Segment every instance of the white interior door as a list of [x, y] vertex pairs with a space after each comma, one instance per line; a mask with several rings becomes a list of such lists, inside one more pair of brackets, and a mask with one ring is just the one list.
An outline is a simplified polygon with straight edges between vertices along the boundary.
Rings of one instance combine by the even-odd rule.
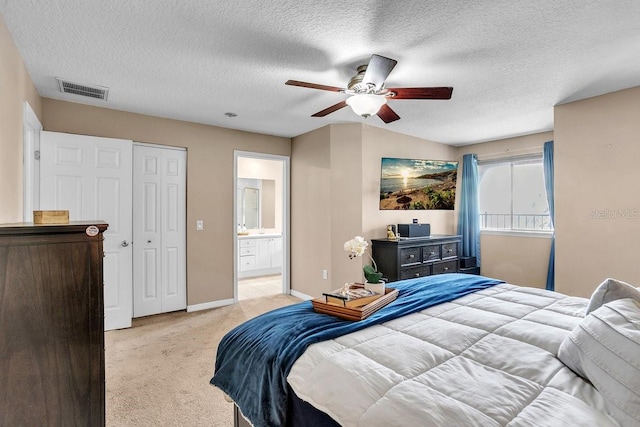
[[52, 132], [42, 132], [40, 142], [40, 210], [68, 210], [70, 220], [105, 221], [109, 226], [104, 235], [104, 292], [105, 330], [130, 327], [132, 316], [132, 216], [132, 141]]
[[134, 318], [148, 315], [186, 309], [186, 151], [152, 146], [134, 145], [133, 195], [134, 199], [133, 221], [134, 225], [134, 263], [136, 267], [134, 274]]
[[31, 222], [33, 219], [33, 210], [39, 210], [40, 187], [40, 170], [39, 166], [40, 146], [40, 134], [43, 128], [38, 118], [29, 104], [26, 100], [24, 103], [23, 124], [23, 178], [24, 182], [23, 191], [23, 218], [24, 222]]

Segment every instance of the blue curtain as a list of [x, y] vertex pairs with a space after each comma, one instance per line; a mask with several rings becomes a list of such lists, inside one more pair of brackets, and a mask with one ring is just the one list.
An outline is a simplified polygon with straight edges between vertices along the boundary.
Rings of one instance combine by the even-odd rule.
[[475, 256], [477, 260], [477, 265], [480, 266], [480, 217], [479, 206], [478, 183], [478, 175], [477, 156], [474, 154], [467, 154], [463, 156], [461, 192], [459, 211], [458, 234], [462, 236], [462, 256]]
[[546, 285], [546, 289], [553, 291], [555, 287], [554, 275], [555, 271], [555, 237], [554, 214], [554, 171], [553, 148], [553, 141], [549, 141], [544, 144], [543, 153], [543, 162], [545, 186], [549, 209], [551, 225], [554, 229], [552, 237]]

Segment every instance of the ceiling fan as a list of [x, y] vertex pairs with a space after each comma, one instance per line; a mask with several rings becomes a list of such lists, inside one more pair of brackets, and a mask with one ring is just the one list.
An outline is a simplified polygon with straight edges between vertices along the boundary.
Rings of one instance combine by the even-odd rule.
[[349, 98], [327, 108], [312, 115], [312, 117], [322, 117], [341, 109], [349, 104], [355, 113], [366, 118], [376, 113], [386, 124], [401, 119], [387, 104], [388, 99], [451, 99], [453, 88], [449, 87], [394, 88], [385, 88], [384, 83], [387, 78], [397, 63], [396, 60], [373, 54], [368, 64], [362, 65], [357, 68], [357, 74], [352, 77], [346, 89], [337, 87], [292, 80], [289, 80], [284, 84], [349, 94]]

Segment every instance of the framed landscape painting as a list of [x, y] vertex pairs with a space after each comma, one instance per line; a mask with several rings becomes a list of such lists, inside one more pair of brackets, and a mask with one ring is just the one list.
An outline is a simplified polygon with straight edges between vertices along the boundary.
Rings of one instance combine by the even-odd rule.
[[458, 162], [453, 161], [390, 158], [381, 158], [380, 198], [380, 210], [454, 210]]

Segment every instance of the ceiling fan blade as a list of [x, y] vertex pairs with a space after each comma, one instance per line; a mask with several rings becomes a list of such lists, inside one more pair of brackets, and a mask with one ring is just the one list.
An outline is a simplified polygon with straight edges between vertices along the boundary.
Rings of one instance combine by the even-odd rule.
[[387, 88], [384, 92], [394, 92], [396, 95], [389, 99], [450, 99], [452, 95], [453, 87], [424, 87], [422, 88]]
[[336, 92], [344, 92], [343, 88], [336, 87], [317, 84], [293, 80], [289, 80], [284, 84], [289, 85], [303, 87], [322, 90]]
[[366, 84], [370, 83], [374, 85], [376, 90], [380, 90], [383, 84], [397, 63], [397, 61], [389, 58], [374, 54], [371, 58], [369, 62], [364, 76], [362, 82]]
[[385, 123], [390, 123], [392, 122], [400, 119], [400, 115], [399, 117], [396, 112], [389, 107], [388, 104], [383, 104], [381, 108], [379, 110], [377, 114]]
[[346, 101], [345, 102], [344, 100], [340, 102], [323, 110], [316, 113], [311, 116], [312, 117], [323, 117], [347, 106]]

